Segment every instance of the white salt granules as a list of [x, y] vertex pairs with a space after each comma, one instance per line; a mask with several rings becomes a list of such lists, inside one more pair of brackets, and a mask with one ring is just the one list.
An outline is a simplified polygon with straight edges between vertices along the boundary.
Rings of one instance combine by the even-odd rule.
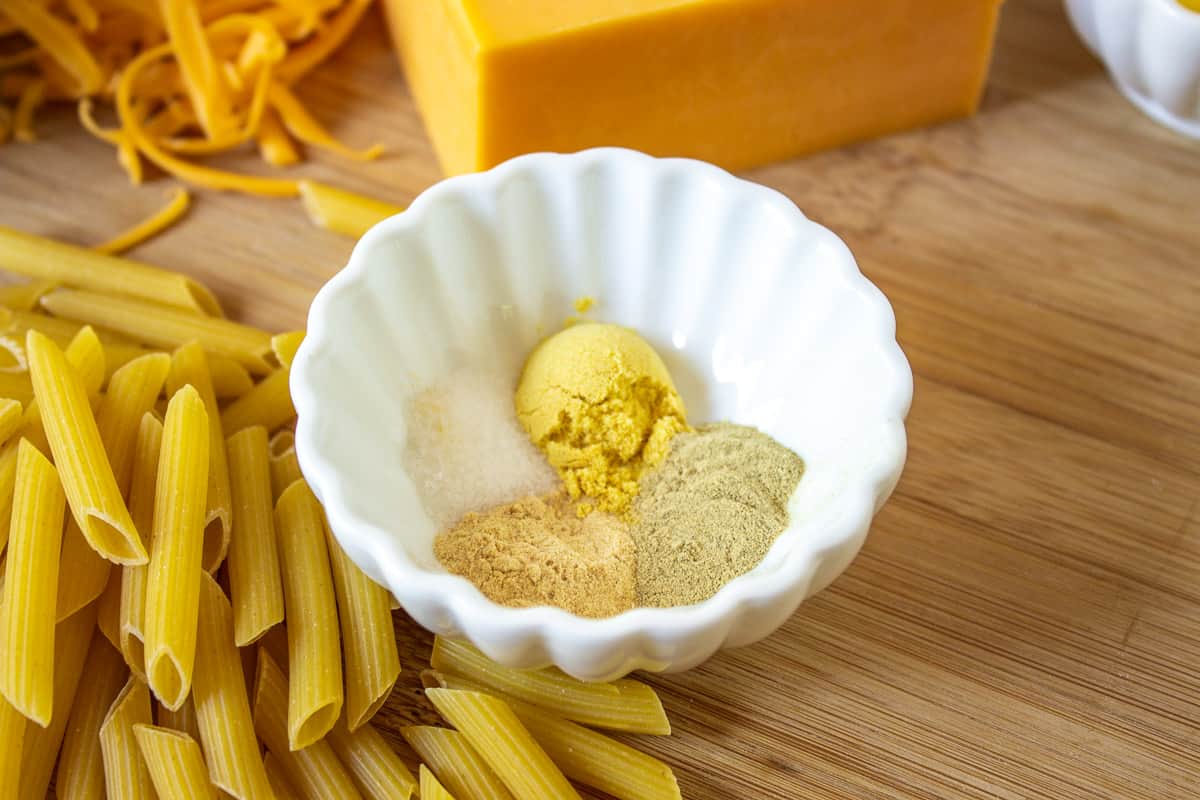
[[484, 510], [531, 495], [540, 495], [552, 491], [559, 482], [555, 473], [516, 419], [513, 403], [513, 382], [510, 377], [473, 368], [459, 368], [428, 388], [413, 396], [404, 406], [408, 433], [404, 463], [418, 490], [426, 510], [441, 531], [456, 523], [468, 512]]

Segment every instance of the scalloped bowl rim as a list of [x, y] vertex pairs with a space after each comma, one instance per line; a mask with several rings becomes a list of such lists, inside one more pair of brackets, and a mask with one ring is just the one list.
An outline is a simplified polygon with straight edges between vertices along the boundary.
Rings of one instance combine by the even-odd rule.
[[[748, 608], [760, 607], [811, 579], [824, 556], [862, 535], [899, 480], [906, 454], [905, 420], [912, 399], [912, 376], [908, 362], [895, 339], [895, 316], [884, 294], [862, 274], [850, 252], [836, 235], [805, 217], [793, 202], [776, 190], [739, 178], [707, 162], [678, 158], [657, 158], [622, 148], [597, 148], [572, 154], [536, 153], [517, 157], [487, 171], [447, 178], [422, 192], [405, 211], [375, 224], [356, 244], [346, 266], [321, 287], [310, 308], [307, 334], [292, 365], [291, 388], [297, 413], [296, 448], [302, 471], [324, 506], [334, 534], [356, 565], [395, 594], [403, 607], [407, 596], [437, 596], [452, 621], [486, 619], [494, 641], [499, 637], [527, 643], [544, 640], [543, 653], [529, 652], [502, 660], [511, 666], [536, 667], [551, 663], [548, 644], [593, 648], [632, 638], [678, 640], [695, 636]], [[348, 510], [347, 487], [319, 447], [313, 425], [305, 420], [319, 408], [321, 391], [308, 380], [310, 360], [334, 333], [326, 325], [327, 310], [366, 275], [370, 251], [397, 233], [422, 226], [428, 211], [445, 198], [464, 192], [495, 191], [507, 181], [526, 172], [586, 164], [598, 159], [617, 159], [653, 169], [691, 170], [755, 193], [758, 201], [772, 205], [796, 226], [814, 226], [839, 244], [842, 257], [825, 266], [839, 269], [871, 308], [898, 381], [880, 389], [889, 393], [881, 454], [868, 471], [847, 483], [825, 535], [792, 544], [786, 559], [768, 574], [748, 573], [727, 583], [714, 596], [698, 604], [668, 608], [636, 608], [608, 618], [585, 619], [553, 606], [512, 608], [490, 601], [465, 578], [416, 566], [393, 535]], [[634, 657], [632, 668], [662, 669]], [[465, 636], [469, 625], [459, 623]]]

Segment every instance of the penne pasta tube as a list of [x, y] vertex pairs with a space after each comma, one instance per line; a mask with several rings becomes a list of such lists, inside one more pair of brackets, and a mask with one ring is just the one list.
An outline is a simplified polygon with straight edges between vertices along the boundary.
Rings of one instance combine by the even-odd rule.
[[193, 696], [200, 735], [212, 783], [238, 800], [258, 800], [272, 796], [256, 736], [239, 655], [233, 636], [233, 617], [229, 602], [217, 583], [206, 573], [201, 573], [201, 594], [197, 660]]
[[227, 561], [227, 569], [234, 612], [235, 642], [241, 647], [254, 642], [270, 628], [284, 620], [284, 600], [277, 542], [275, 534], [267, 433], [262, 427], [254, 426], [239, 431], [227, 439], [234, 526]]
[[97, 602], [97, 628], [116, 650], [120, 653], [120, 610], [122, 581], [120, 572], [111, 574], [109, 581]]
[[380, 708], [392, 691], [401, 669], [390, 607], [390, 596], [387, 590], [369, 578], [353, 563], [334, 538], [329, 526], [324, 524], [341, 625], [345, 678], [345, 717], [348, 730], [354, 731], [367, 722]]
[[18, 441], [5, 443], [0, 449], [0, 553], [6, 547], [10, 531], [18, 449]]
[[124, 800], [155, 800], [155, 791], [150, 774], [137, 746], [134, 728], [137, 724], [151, 724], [151, 708], [149, 691], [146, 684], [131, 675], [112, 704], [99, 729], [99, 737], [103, 760], [107, 796]]
[[290, 369], [296, 353], [305, 336], [305, 331], [292, 331], [271, 336], [271, 347], [276, 359], [282, 367]]
[[4, 699], [0, 696], [0, 786], [19, 786], [20, 771], [24, 747], [25, 730], [28, 722], [22, 714]]
[[398, 206], [336, 188], [315, 181], [303, 180], [299, 182], [300, 195], [305, 209], [312, 222], [318, 226], [350, 237], [359, 238], [369, 229], [380, 221], [403, 211], [403, 207]]
[[556, 798], [580, 798], [565, 777], [520, 722], [510, 707], [502, 699], [477, 692], [442, 689], [427, 689], [425, 693], [441, 715], [462, 734], [518, 800], [552, 800]]
[[429, 768], [422, 763], [419, 768], [420, 784], [420, 796], [422, 800], [455, 800], [454, 796], [449, 793], [438, 781]]
[[285, 768], [280, 759], [268, 750], [265, 755], [264, 762], [269, 782], [274, 793], [276, 800], [301, 800], [300, 796], [285, 773]]
[[163, 388], [171, 363], [170, 357], [163, 353], [150, 353], [133, 359], [115, 371], [109, 379], [107, 390], [96, 415], [97, 427], [118, 487], [123, 497], [128, 497], [133, 468], [133, 458], [138, 432], [143, 416], [153, 408]]
[[464, 735], [451, 729], [428, 726], [410, 726], [402, 729], [401, 733], [410, 746], [454, 796], [462, 800], [512, 800], [512, 796], [504, 784], [481, 757], [468, 743]]
[[172, 729], [138, 723], [133, 729], [138, 749], [145, 764], [159, 800], [216, 800], [216, 791], [209, 779], [207, 767], [198, 743], [189, 735]]
[[[39, 306], [39, 310], [29, 311], [7, 309], [11, 317], [4, 326], [10, 334], [19, 335], [20, 342], [24, 341], [29, 330], [36, 330], [44, 334], [61, 346], [65, 347], [85, 325], [79, 322], [53, 317], [42, 312]], [[98, 338], [106, 345], [134, 346], [130, 339], [124, 336], [100, 327], [93, 326]]]
[[275, 509], [287, 619], [297, 622], [287, 627], [290, 674], [288, 709], [288, 745], [291, 750], [305, 748], [322, 738], [340, 715], [343, 704], [342, 666], [337, 612], [321, 507], [306, 484], [299, 481], [287, 489], [280, 498]]
[[649, 686], [634, 680], [624, 679], [609, 683], [585, 683], [569, 677], [556, 670], [518, 670], [497, 665], [469, 644], [436, 636], [430, 665], [436, 670], [453, 675], [461, 675], [500, 693], [548, 710], [565, 718], [590, 726], [637, 733], [670, 734], [670, 726], [658, 697]]
[[83, 325], [68, 343], [64, 351], [67, 362], [74, 368], [80, 379], [90, 402], [94, 408], [98, 400], [106, 374], [106, 357], [103, 345], [95, 329], [89, 325]]
[[[270, 465], [272, 489], [273, 494], [277, 501], [287, 488], [297, 481], [305, 480], [300, 469], [294, 446], [290, 446], [280, 454], [272, 455]], [[292, 437], [291, 431], [281, 431], [280, 433]]]
[[222, 413], [222, 424], [226, 433], [231, 434], [253, 425], [260, 425], [269, 431], [273, 431], [294, 418], [296, 413], [292, 403], [288, 382], [289, 378], [289, 370], [285, 367], [276, 370], [228, 406]]
[[225, 400], [240, 397], [253, 387], [253, 381], [249, 373], [244, 366], [229, 357], [207, 352], [208, 365], [214, 393], [218, 399]]
[[54, 466], [33, 446], [22, 440], [18, 447], [13, 513], [0, 614], [0, 694], [23, 715], [44, 728], [49, 724], [54, 705], [55, 604], [65, 500]]
[[198, 721], [194, 703], [190, 696], [178, 709], [172, 710], [158, 702], [156, 712], [156, 722], [158, 726], [178, 731], [186, 734], [197, 741], [201, 740]]
[[0, 261], [6, 270], [31, 277], [96, 291], [136, 297], [149, 301], [215, 316], [221, 316], [220, 307], [211, 292], [201, 284], [181, 274], [156, 268], [127, 259], [102, 254], [94, 251], [0, 226]]
[[38, 280], [21, 284], [17, 284], [0, 287], [0, 305], [10, 309], [29, 311], [35, 309], [41, 296], [56, 288], [59, 284], [53, 281]]
[[337, 757], [327, 741], [319, 739], [303, 749], [292, 750], [289, 743], [288, 718], [289, 694], [288, 679], [282, 669], [261, 646], [259, 650], [253, 702], [254, 727], [262, 741], [281, 763], [286, 773], [302, 796], [309, 798], [338, 798], [342, 800], [364, 800], [350, 774]]
[[70, 714], [57, 767], [55, 783], [56, 795], [61, 800], [84, 800], [88, 798], [105, 798], [105, 771], [99, 736], [101, 726], [114, 700], [125, 685], [128, 671], [119, 653], [98, 630], [93, 635], [84, 668], [87, 679], [85, 691], [77, 692]]
[[173, 395], [185, 385], [192, 385], [203, 401], [208, 421], [209, 454], [204, 528], [203, 567], [211, 573], [215, 571], [223, 561], [228, 551], [232, 525], [232, 503], [228, 462], [219, 408], [208, 371], [208, 362], [202, 348], [193, 341], [177, 349], [172, 356], [170, 368], [166, 381], [168, 395]]
[[23, 420], [23, 409], [22, 404], [19, 400], [5, 398], [0, 400], [0, 442], [8, 441], [21, 427]]
[[112, 565], [93, 550], [84, 537], [73, 517], [68, 516], [63, 529], [56, 603], [56, 621], [63, 620], [100, 597], [110, 580]]
[[148, 682], [159, 701], [170, 708], [178, 708], [188, 695], [192, 681], [196, 643], [206, 489], [208, 484], [209, 440], [207, 415], [198, 392], [188, 384], [171, 396], [164, 425], [159, 467], [156, 483], [151, 553], [146, 582], [146, 605], [144, 625], [145, 666]]
[[96, 624], [96, 607], [92, 605], [56, 625], [53, 675], [55, 706], [50, 725], [43, 727], [27, 720], [24, 734], [18, 793], [19, 798], [42, 798], [46, 796], [68, 722], [81, 680], [81, 676]]
[[572, 780], [597, 789], [621, 800], [680, 800], [681, 795], [674, 773], [665, 763], [616, 740], [527, 704], [517, 702], [510, 704], [516, 715], [559, 768]]
[[270, 351], [270, 336], [265, 332], [221, 318], [200, 316], [191, 312], [140, 300], [71, 289], [60, 289], [41, 297], [41, 306], [53, 315], [78, 322], [99, 325], [128, 336], [136, 342], [156, 347], [172, 349], [192, 341], [199, 341], [205, 350], [232, 358], [254, 374], [264, 375], [271, 371], [265, 357]]
[[145, 563], [147, 554], [122, 498], [106, 456], [82, 379], [56, 345], [42, 334], [30, 330], [26, 345], [37, 403], [42, 411], [46, 436], [71, 510], [89, 544], [109, 560], [124, 564]]
[[409, 800], [417, 785], [411, 773], [380, 733], [369, 722], [353, 732], [348, 731], [343, 718], [331, 730], [327, 739], [341, 763], [350, 771], [358, 788], [367, 800]]
[[[151, 412], [146, 412], [141, 420], [135, 445], [129, 499], [129, 508], [136, 527], [147, 534], [147, 546], [153, 547], [153, 530], [157, 477], [163, 433], [163, 426]], [[119, 605], [119, 648], [131, 670], [145, 681], [144, 635], [148, 565], [123, 566]]]

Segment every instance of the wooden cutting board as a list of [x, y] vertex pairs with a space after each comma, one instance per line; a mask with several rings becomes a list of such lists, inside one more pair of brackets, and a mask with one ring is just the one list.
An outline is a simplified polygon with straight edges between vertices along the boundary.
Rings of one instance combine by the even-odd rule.
[[[747, 177], [781, 189], [811, 216], [840, 233], [896, 307], [900, 340], [917, 374], [909, 462], [902, 482], [851, 569], [770, 638], [684, 674], [653, 678], [673, 718], [675, 736], [640, 743], [675, 766], [687, 798], [1196, 798], [1200, 782], [1200, 147], [1152, 124], [1119, 97], [1098, 64], [1078, 43], [1057, 0], [1009, 0], [984, 111], [975, 119], [755, 171]], [[309, 226], [294, 202], [201, 193], [187, 222], [136, 252], [138, 258], [193, 274], [213, 286], [232, 315], [273, 330], [300, 327], [313, 291], [343, 264], [352, 243]], [[440, 175], [377, 17], [369, 17], [348, 49], [304, 86], [304, 99], [350, 143], [384, 142], [390, 156], [370, 165], [316, 158], [302, 172], [403, 204]], [[0, 223], [85, 243], [100, 241], [161, 204], [170, 180], [130, 189], [107, 147], [81, 134], [69, 110], [46, 117], [38, 144], [0, 147]], [[397, 614], [406, 674], [378, 721], [391, 732], [411, 719], [432, 720], [414, 687], [430, 638]], [[251, 156], [228, 163], [258, 168]]]

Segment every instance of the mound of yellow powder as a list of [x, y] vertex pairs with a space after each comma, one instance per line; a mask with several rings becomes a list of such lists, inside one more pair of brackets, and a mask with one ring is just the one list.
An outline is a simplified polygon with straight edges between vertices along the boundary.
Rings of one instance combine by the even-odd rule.
[[524, 367], [515, 397], [516, 415], [534, 443], [543, 450], [572, 498], [590, 497], [595, 504], [580, 504], [581, 514], [594, 508], [614, 514], [626, 512], [637, 493], [642, 470], [656, 465], [666, 457], [672, 436], [688, 429], [685, 409], [664, 363], [652, 347], [632, 330], [609, 324], [586, 323], [572, 326], [543, 341], [530, 355]]

